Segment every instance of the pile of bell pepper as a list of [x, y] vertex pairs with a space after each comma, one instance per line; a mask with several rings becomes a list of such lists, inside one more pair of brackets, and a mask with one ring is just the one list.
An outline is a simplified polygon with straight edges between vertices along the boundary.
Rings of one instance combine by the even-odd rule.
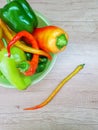
[[50, 54], [56, 54], [62, 51], [66, 48], [68, 41], [68, 35], [64, 30], [59, 27], [55, 26], [52, 25], [39, 28], [38, 27], [38, 20], [35, 12], [30, 5], [26, 0], [11, 0], [13, 1], [8, 0], [8, 2], [4, 7], [0, 9], [0, 79], [5, 80], [9, 83], [16, 87], [17, 89], [22, 90], [26, 89], [32, 82], [31, 77], [32, 76], [37, 73], [44, 71], [46, 65], [48, 61], [48, 60], [52, 60], [52, 55]]

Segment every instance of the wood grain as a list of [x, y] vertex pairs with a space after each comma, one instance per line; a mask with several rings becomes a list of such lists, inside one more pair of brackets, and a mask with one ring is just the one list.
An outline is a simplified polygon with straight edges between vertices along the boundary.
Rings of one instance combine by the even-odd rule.
[[[48, 0], [50, 1], [42, 0], [35, 0], [37, 1], [28, 0], [28, 1], [34, 9], [40, 12], [44, 15], [50, 20], [52, 24], [59, 26], [66, 30], [68, 33], [70, 38], [69, 40], [69, 44], [66, 50], [58, 55], [57, 62], [56, 60], [55, 66], [52, 70], [42, 81], [35, 85], [29, 88], [25, 91], [18, 91], [14, 89], [9, 89], [0, 87], [0, 130], [35, 130], [33, 129], [40, 130], [82, 130], [98, 130], [98, 1], [96, 0], [54, 0]], [[61, 80], [74, 69], [77, 65], [85, 62], [85, 67], [82, 71], [66, 84], [53, 100], [53, 101], [43, 108], [38, 110], [32, 111], [23, 111], [22, 109], [25, 107], [33, 106], [43, 101], [52, 91]], [[1, 0], [0, 8], [5, 4], [5, 1]]]

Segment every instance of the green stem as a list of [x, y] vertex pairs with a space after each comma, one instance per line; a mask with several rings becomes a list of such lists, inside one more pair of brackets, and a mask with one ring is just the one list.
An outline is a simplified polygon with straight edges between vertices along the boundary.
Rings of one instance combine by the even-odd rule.
[[23, 61], [16, 66], [16, 67], [20, 69], [21, 72], [24, 72], [28, 70], [30, 66], [28, 62], [24, 61]]
[[63, 48], [63, 47], [67, 45], [68, 41], [65, 36], [65, 34], [61, 34], [61, 35], [57, 37], [56, 46], [57, 46], [59, 50]]

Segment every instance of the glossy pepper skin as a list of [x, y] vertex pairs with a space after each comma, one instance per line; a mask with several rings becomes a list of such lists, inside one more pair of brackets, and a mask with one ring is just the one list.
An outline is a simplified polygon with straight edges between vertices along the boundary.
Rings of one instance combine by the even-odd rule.
[[2, 8], [0, 10], [0, 17], [13, 31], [18, 32], [24, 30], [29, 31], [27, 32], [31, 32], [35, 29], [33, 28], [36, 28], [38, 23], [37, 18], [34, 12], [27, 1], [25, 0], [14, 0], [12, 1], [11, 1]]
[[33, 33], [32, 33], [38, 43], [40, 49], [41, 49], [47, 52], [56, 53], [63, 51], [66, 47], [68, 42], [68, 34], [62, 29], [56, 26], [55, 26], [49, 25], [51, 26], [40, 27], [42, 28], [36, 28]]
[[[27, 85], [28, 87], [30, 82], [31, 84], [31, 79], [30, 81], [29, 77], [25, 77], [24, 79], [24, 75], [20, 74], [19, 70], [16, 68], [16, 64], [14, 60], [15, 59], [8, 58], [10, 57], [6, 57], [2, 59], [0, 63], [0, 69], [3, 74], [11, 84], [17, 88], [17, 89], [22, 90], [23, 90], [27, 88]], [[28, 78], [26, 80], [28, 80], [28, 84], [27, 81], [25, 82], [25, 78]]]
[[[21, 61], [25, 59], [24, 56], [22, 58], [22, 52], [18, 62], [16, 57], [15, 59], [16, 56], [15, 56], [13, 52], [13, 57], [9, 58], [7, 55], [7, 51], [5, 47], [4, 50], [3, 48], [0, 52], [0, 71], [5, 78], [4, 77], [5, 81], [7, 78], [7, 81], [17, 88], [17, 89], [22, 90], [26, 89], [31, 83], [31, 79], [28, 75], [28, 77], [23, 75], [24, 74], [20, 73], [19, 68], [18, 70], [16, 66], [19, 61], [21, 62]], [[17, 48], [14, 48], [14, 52], [15, 50]], [[18, 55], [20, 52], [17, 54]]]

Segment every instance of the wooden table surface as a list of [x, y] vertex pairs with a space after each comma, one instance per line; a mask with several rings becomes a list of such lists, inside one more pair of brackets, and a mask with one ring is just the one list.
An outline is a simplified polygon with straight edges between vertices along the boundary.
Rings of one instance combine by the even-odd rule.
[[[49, 19], [52, 24], [59, 26], [69, 33], [69, 43], [66, 50], [58, 55], [55, 65], [49, 74], [41, 81], [37, 84], [29, 88], [25, 91], [18, 91], [14, 89], [9, 89], [0, 87], [0, 130], [59, 130], [98, 130], [98, 0], [34, 0], [28, 0], [28, 1], [34, 9], [40, 12]], [[33, 111], [24, 111], [22, 108], [36, 105], [40, 103], [50, 94], [60, 81], [72, 71], [75, 67], [81, 63], [85, 63], [84, 69], [79, 72], [76, 76], [67, 83], [50, 103], [46, 106], [40, 109]], [[1, 8], [6, 2], [2, 0], [0, 6]]]

